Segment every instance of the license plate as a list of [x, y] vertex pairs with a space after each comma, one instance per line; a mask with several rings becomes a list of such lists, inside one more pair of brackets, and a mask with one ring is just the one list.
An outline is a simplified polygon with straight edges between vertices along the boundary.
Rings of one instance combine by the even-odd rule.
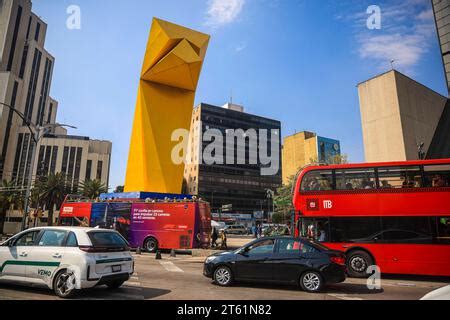
[[119, 265], [115, 265], [117, 266], [112, 266], [112, 272], [120, 272], [121, 270], [121, 266]]

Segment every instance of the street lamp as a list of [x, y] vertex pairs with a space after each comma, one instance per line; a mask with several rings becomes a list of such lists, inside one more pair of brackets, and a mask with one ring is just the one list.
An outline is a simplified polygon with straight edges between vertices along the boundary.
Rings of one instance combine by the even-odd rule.
[[31, 126], [34, 130], [33, 136], [34, 146], [31, 146], [31, 159], [28, 179], [27, 181], [27, 185], [24, 206], [24, 215], [22, 223], [22, 230], [26, 229], [25, 228], [25, 221], [28, 214], [29, 208], [28, 209], [29, 203], [29, 199], [31, 195], [32, 180], [33, 174], [33, 168], [36, 156], [37, 150], [38, 145], [41, 139], [49, 132], [53, 129], [60, 127], [66, 127], [74, 129], [78, 129], [75, 127], [70, 125], [57, 123], [53, 124], [47, 124], [43, 126], [37, 126], [33, 124], [29, 123], [27, 127], [31, 128]]
[[36, 150], [38, 146], [40, 140], [49, 132], [53, 129], [60, 127], [66, 127], [70, 128], [77, 129], [76, 127], [69, 125], [56, 123], [54, 124], [47, 124], [43, 126], [33, 124], [20, 112], [16, 108], [2, 102], [0, 102], [0, 105], [4, 106], [8, 108], [14, 112], [22, 119], [24, 123], [27, 127], [30, 133], [32, 139], [31, 150], [31, 159], [26, 191], [24, 202], [24, 214], [22, 224], [22, 230], [26, 229], [25, 228], [25, 221], [28, 214], [29, 208], [28, 208], [31, 191], [33, 171], [33, 168], [36, 156]]

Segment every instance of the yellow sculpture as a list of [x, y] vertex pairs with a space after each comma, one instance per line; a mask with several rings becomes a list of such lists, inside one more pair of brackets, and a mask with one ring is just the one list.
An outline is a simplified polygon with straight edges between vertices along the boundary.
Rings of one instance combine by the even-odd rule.
[[125, 192], [143, 191], [165, 193], [180, 193], [182, 188], [184, 165], [175, 165], [171, 158], [171, 152], [174, 144], [171, 140], [172, 133], [177, 129], [185, 129], [189, 130], [196, 89], [210, 37], [202, 33], [158, 19], [154, 17], [146, 50], [140, 81], [129, 154], [125, 186]]

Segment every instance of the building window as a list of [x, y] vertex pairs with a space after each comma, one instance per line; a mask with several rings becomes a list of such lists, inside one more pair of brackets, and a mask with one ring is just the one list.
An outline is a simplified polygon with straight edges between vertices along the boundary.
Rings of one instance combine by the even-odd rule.
[[91, 180], [92, 163], [92, 160], [87, 160], [86, 169], [85, 177], [85, 181]]
[[73, 176], [73, 172], [74, 168], [75, 160], [76, 147], [71, 147], [70, 150], [69, 160], [68, 173], [68, 177], [70, 181], [72, 180]]
[[82, 151], [83, 151], [81, 147], [78, 147], [77, 150], [76, 160], [75, 164], [74, 183], [74, 191], [77, 191], [79, 182], [80, 171], [81, 167]]
[[29, 39], [29, 35], [31, 27], [32, 20], [32, 16], [30, 16], [29, 19], [27, 28], [26, 39], [27, 40]]
[[[24, 115], [26, 120], [29, 122], [32, 120], [33, 108], [35, 97], [37, 83], [39, 75], [41, 58], [43, 54], [37, 49], [35, 49], [32, 67], [29, 85], [28, 88], [27, 96]], [[26, 121], [23, 122], [26, 124]]]
[[35, 37], [34, 36], [35, 41], [39, 41], [40, 29], [41, 29], [41, 25], [38, 21], [36, 28]]
[[23, 51], [21, 64], [19, 74], [19, 78], [22, 79], [23, 79], [25, 69], [26, 65], [26, 62], [28, 55], [29, 46], [27, 45], [25, 45]]
[[41, 144], [38, 157], [37, 170], [37, 176], [42, 176], [44, 171], [44, 162], [45, 146], [42, 146]]
[[18, 138], [16, 146], [16, 151], [14, 163], [13, 172], [12, 178], [13, 176], [13, 181], [17, 182], [16, 180], [18, 176], [19, 163], [20, 159], [21, 152], [23, 140], [23, 135], [21, 132], [18, 136]]
[[8, 62], [7, 67], [7, 71], [11, 71], [16, 47], [17, 40], [20, 24], [22, 13], [22, 7], [18, 5], [18, 10], [17, 12], [15, 24], [13, 34], [11, 45]]
[[32, 142], [30, 133], [25, 135], [30, 136], [28, 137], [29, 143], [27, 143], [28, 148], [27, 149], [27, 155], [25, 171], [24, 184], [25, 185], [27, 185], [30, 172], [32, 170], [31, 167], [31, 159], [33, 151], [34, 147], [35, 149], [35, 144]]
[[46, 149], [44, 161], [44, 165], [43, 167], [45, 176], [46, 175], [48, 175], [48, 173], [50, 165], [50, 160], [51, 156], [52, 148], [51, 146], [47, 146]]
[[62, 163], [61, 171], [65, 176], [67, 173], [67, 168], [69, 152], [69, 147], [64, 147]]
[[[13, 110], [9, 110], [8, 118], [5, 133], [3, 146], [1, 155], [0, 160], [0, 176], [1, 178], [3, 174], [4, 164], [6, 157], [7, 149], [9, 144], [9, 140], [11, 129], [13, 117], [14, 113]], [[15, 81], [14, 84], [11, 100], [10, 105], [11, 107], [15, 108], [18, 86], [18, 82]]]
[[56, 165], [58, 153], [58, 146], [53, 146], [51, 161], [50, 168], [50, 173], [53, 174], [55, 173], [56, 169]]
[[98, 161], [97, 165], [97, 169], [96, 178], [97, 180], [101, 180], [102, 174], [103, 161]]
[[51, 119], [53, 111], [53, 103], [50, 103], [48, 113], [47, 120], [47, 124], [51, 123]]
[[52, 66], [52, 62], [51, 60], [47, 58], [45, 64], [43, 82], [40, 93], [40, 97], [38, 106], [37, 123], [42, 126], [44, 119], [45, 108], [47, 101], [50, 80]]

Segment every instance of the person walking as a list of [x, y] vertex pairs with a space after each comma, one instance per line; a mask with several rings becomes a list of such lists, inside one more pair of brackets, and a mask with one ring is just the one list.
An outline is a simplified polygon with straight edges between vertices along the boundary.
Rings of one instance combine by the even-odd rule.
[[258, 237], [257, 235], [258, 239], [261, 238], [262, 238], [262, 225], [259, 225], [257, 229], [258, 229], [257, 231]]
[[211, 247], [213, 248], [217, 247], [217, 243], [218, 235], [216, 227], [213, 227], [211, 239], [212, 240]]
[[228, 249], [227, 244], [227, 236], [225, 230], [221, 230], [220, 234], [221, 240], [221, 247], [219, 247], [223, 250], [227, 250]]

